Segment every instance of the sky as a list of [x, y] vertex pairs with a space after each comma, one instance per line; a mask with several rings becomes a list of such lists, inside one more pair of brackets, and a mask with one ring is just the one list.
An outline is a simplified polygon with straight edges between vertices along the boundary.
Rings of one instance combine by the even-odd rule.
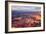
[[31, 6], [12, 6], [12, 10], [14, 10], [17, 11], [15, 10], [20, 11], [41, 11], [41, 7]]

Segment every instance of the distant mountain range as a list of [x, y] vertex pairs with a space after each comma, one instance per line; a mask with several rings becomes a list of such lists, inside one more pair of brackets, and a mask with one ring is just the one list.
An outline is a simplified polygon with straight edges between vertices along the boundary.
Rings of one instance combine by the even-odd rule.
[[12, 11], [12, 16], [19, 15], [31, 14], [35, 14], [34, 15], [42, 13], [39, 11]]

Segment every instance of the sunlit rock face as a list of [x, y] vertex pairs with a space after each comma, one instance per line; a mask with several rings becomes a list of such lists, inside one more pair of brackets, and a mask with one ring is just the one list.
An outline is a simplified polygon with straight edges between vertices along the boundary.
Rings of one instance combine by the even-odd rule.
[[31, 18], [32, 17], [28, 18], [24, 18], [20, 17], [16, 18], [13, 19], [13, 24], [12, 22], [13, 25], [11, 26], [16, 27], [36, 27], [37, 26], [38, 27], [40, 25], [41, 21], [41, 16], [39, 15], [35, 15]]

